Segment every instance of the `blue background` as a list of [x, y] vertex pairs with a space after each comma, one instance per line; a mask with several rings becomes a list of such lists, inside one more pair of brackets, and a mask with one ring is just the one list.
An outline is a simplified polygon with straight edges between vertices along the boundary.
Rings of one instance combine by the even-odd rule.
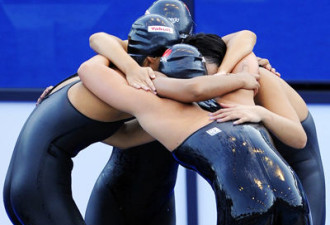
[[[131, 25], [137, 17], [141, 16], [154, 0], [134, 1], [110, 0], [73, 0], [69, 1], [59, 0], [0, 0], [0, 88], [42, 88], [55, 83], [69, 75], [75, 73], [80, 64], [95, 53], [88, 46], [88, 37], [95, 32], [104, 31], [126, 39]], [[259, 56], [269, 58], [273, 66], [281, 73], [283, 78], [289, 82], [320, 83], [330, 83], [330, 70], [328, 64], [330, 57], [330, 24], [330, 1], [322, 0], [272, 0], [195, 0], [195, 16], [196, 32], [216, 33], [222, 36], [229, 33], [244, 29], [249, 29], [255, 32], [258, 37], [255, 53]]]

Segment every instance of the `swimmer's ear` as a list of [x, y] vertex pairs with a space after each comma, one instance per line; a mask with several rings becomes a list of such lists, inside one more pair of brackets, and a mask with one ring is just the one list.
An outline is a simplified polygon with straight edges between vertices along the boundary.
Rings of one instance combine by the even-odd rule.
[[147, 56], [143, 62], [142, 66], [145, 67], [147, 67], [154, 63], [156, 57]]
[[149, 56], [146, 58], [149, 64], [153, 64], [160, 59], [158, 58], [160, 57], [153, 57]]
[[160, 57], [153, 57], [149, 56], [147, 57], [146, 58], [144, 64], [144, 66], [148, 66], [152, 68], [153, 70], [157, 70], [158, 68], [159, 63], [160, 59]]

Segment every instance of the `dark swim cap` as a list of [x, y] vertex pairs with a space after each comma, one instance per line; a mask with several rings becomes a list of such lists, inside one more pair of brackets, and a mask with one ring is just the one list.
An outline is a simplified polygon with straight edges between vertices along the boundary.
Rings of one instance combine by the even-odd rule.
[[177, 0], [159, 0], [154, 2], [152, 6], [148, 8], [145, 14], [156, 14], [161, 15], [165, 17], [171, 22], [173, 23], [179, 33], [181, 38], [185, 38], [189, 35], [192, 34], [193, 28], [193, 21], [189, 10], [185, 3], [181, 1]]
[[186, 44], [177, 44], [166, 50], [160, 61], [159, 71], [165, 74], [169, 77], [185, 79], [203, 75], [207, 74], [207, 72], [204, 59], [198, 50], [193, 46]]
[[179, 34], [172, 23], [164, 17], [159, 15], [153, 14], [148, 14], [150, 15], [145, 15], [137, 19], [133, 24], [130, 32], [128, 36], [128, 53], [142, 66], [143, 61], [147, 56], [151, 56], [155, 57], [160, 56], [164, 53], [165, 50], [174, 44], [178, 43], [180, 40]]
[[[169, 77], [176, 78], [187, 79], [207, 74], [207, 71], [204, 59], [198, 50], [193, 46], [186, 44], [177, 44], [166, 50], [160, 61], [159, 71], [165, 74]], [[197, 102], [197, 103], [201, 108], [210, 112], [215, 112], [221, 108], [215, 99], [208, 100]]]

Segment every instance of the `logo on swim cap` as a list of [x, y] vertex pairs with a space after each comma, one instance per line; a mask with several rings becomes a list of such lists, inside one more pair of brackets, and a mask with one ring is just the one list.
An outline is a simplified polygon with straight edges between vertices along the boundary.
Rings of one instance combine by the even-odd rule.
[[174, 23], [179, 23], [180, 22], [180, 18], [176, 17], [167, 17], [167, 18], [171, 23], [176, 24]]
[[166, 58], [172, 53], [172, 49], [167, 49], [162, 56], [162, 57]]
[[173, 28], [164, 26], [148, 26], [148, 32], [157, 32], [168, 33], [172, 34], [174, 33]]

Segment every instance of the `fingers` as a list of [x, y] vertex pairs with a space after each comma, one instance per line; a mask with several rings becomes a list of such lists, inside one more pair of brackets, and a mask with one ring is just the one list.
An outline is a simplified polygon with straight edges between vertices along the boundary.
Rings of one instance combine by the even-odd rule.
[[147, 79], [146, 81], [146, 85], [154, 92], [156, 92], [156, 88], [155, 88], [154, 84], [151, 79]]
[[269, 60], [264, 58], [259, 58], [258, 56], [258, 64], [263, 67], [267, 67], [270, 66]]
[[146, 91], [150, 91], [155, 94], [157, 93], [156, 90], [156, 89], [152, 81], [149, 79], [150, 80], [139, 81], [129, 82], [129, 85], [137, 89], [142, 89]]
[[[256, 96], [258, 94], [259, 88], [258, 86], [257, 88], [256, 88], [252, 91], [254, 91], [254, 96]], [[260, 86], [260, 85], [259, 84], [259, 86]]]
[[148, 67], [147, 66], [148, 73], [150, 78], [153, 79], [156, 77], [154, 72], [152, 68]]
[[242, 124], [248, 121], [247, 120], [246, 118], [241, 118], [233, 122], [234, 125], [237, 125]]
[[260, 78], [260, 74], [256, 73], [251, 74], [253, 75], [256, 80], [259, 80]]
[[48, 93], [52, 90], [53, 86], [50, 86], [46, 88], [38, 99], [36, 105], [38, 105], [45, 97]]
[[140, 85], [137, 83], [132, 83], [130, 84], [129, 82], [129, 85], [137, 89], [141, 89], [141, 85]]
[[127, 78], [128, 84], [133, 87], [137, 89], [142, 89], [146, 91], [151, 91], [156, 94], [156, 89], [152, 81], [152, 79], [154, 79], [156, 77], [154, 71], [149, 67], [145, 67], [136, 75], [128, 77]]
[[236, 112], [228, 112], [226, 113], [221, 113], [223, 114], [216, 116], [219, 117], [215, 120], [218, 122], [224, 122], [231, 121], [236, 119], [240, 119], [242, 115], [238, 115], [240, 114]]
[[236, 109], [228, 108], [226, 109], [221, 109], [213, 113], [211, 113], [209, 114], [209, 118], [212, 120], [220, 119], [225, 117], [229, 115], [233, 115], [235, 114], [237, 110]]

